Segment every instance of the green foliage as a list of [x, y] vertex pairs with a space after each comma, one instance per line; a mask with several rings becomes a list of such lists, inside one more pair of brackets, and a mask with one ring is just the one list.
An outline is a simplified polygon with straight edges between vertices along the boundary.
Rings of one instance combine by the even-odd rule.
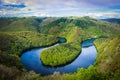
[[42, 46], [46, 46], [56, 43], [58, 41], [57, 37], [50, 35], [46, 35], [35, 32], [0, 32], [0, 63], [10, 67], [15, 66], [19, 69], [21, 70], [23, 69], [23, 65], [22, 64], [19, 56], [23, 53], [22, 52], [30, 48], [33, 48]]
[[13, 22], [17, 20], [17, 18], [0, 18], [0, 31], [1, 29], [1, 28], [6, 27], [12, 23]]
[[12, 67], [10, 68], [0, 64], [0, 80], [17, 80], [15, 79], [19, 76], [21, 76], [21, 72], [15, 67]]
[[107, 72], [111, 72], [110, 73], [116, 70], [120, 69], [120, 62], [119, 64], [120, 60], [119, 58], [120, 56], [120, 37], [112, 37], [114, 38], [106, 39], [99, 39], [95, 41], [95, 45], [96, 45], [98, 51], [98, 55], [96, 59], [96, 63], [95, 63], [98, 68], [100, 72], [105, 72], [103, 71]]
[[11, 67], [15, 66], [20, 70], [22, 70], [24, 68], [22, 64], [21, 65], [21, 61], [19, 57], [17, 56], [19, 55], [14, 54], [0, 53], [0, 63], [9, 67]]
[[79, 55], [80, 51], [81, 47], [80, 49], [80, 44], [79, 43], [75, 43], [71, 42], [71, 43], [60, 44], [57, 46], [52, 47], [47, 49], [43, 51], [42, 52], [40, 56], [42, 61], [45, 65], [53, 66], [64, 65], [67, 63], [71, 62], [72, 61]]
[[53, 75], [47, 76], [44, 78], [41, 79], [44, 80], [105, 80], [105, 77], [101, 75], [101, 74], [97, 72], [96, 68], [95, 68], [92, 66], [91, 66], [87, 69], [81, 68], [76, 71], [78, 72], [71, 74], [61, 74], [63, 75], [59, 74], [55, 75], [55, 72]]
[[31, 71], [30, 72], [26, 72], [22, 73], [22, 76], [21, 77], [17, 77], [17, 79], [15, 80], [41, 80], [40, 74], [36, 74], [35, 72]]
[[[99, 20], [94, 19], [87, 17], [72, 17], [52, 18], [43, 18], [30, 17], [26, 18], [0, 18], [0, 70], [0, 80], [118, 80], [120, 77], [119, 78], [120, 72], [120, 65], [119, 63], [120, 61], [119, 56], [120, 58], [119, 52], [120, 54], [120, 37], [116, 37], [120, 32], [120, 25], [106, 22]], [[22, 53], [25, 50], [31, 48], [39, 47], [48, 46], [57, 42], [58, 40], [57, 36], [58, 37], [63, 37], [67, 39], [67, 42], [51, 48], [47, 49], [46, 50], [42, 52], [41, 57], [42, 61], [47, 65], [55, 66], [58, 65], [62, 65], [70, 62], [76, 58], [78, 56], [81, 49], [80, 44], [80, 42], [88, 38], [98, 37], [102, 37], [100, 36], [106, 36], [111, 37], [113, 38], [103, 39], [99, 39], [95, 41], [95, 44], [98, 51], [98, 54], [96, 59], [95, 66], [91, 66], [87, 69], [82, 68], [80, 69], [76, 72], [72, 74], [62, 74], [55, 72], [53, 75], [42, 77], [40, 75], [33, 72], [29, 72], [24, 69], [19, 57]]]
[[87, 69], [82, 68], [77, 71], [76, 76], [79, 77], [80, 80], [101, 80], [101, 79], [98, 72], [97, 71], [93, 66], [89, 66], [91, 67], [87, 67], [89, 68]]
[[16, 68], [15, 66], [13, 67], [8, 67], [0, 64], [0, 80], [41, 80], [41, 79], [40, 75], [35, 73], [36, 72], [31, 71], [29, 72], [25, 71], [21, 71]]
[[120, 69], [116, 71], [115, 71], [113, 75], [114, 76], [109, 79], [111, 80], [116, 80], [120, 79]]
[[7, 53], [12, 54], [16, 54], [20, 55], [22, 51], [27, 49], [29, 48], [43, 46], [47, 46], [54, 43], [58, 41], [58, 39], [54, 36], [50, 35], [46, 35], [34, 32], [29, 32], [29, 31], [27, 32], [10, 32], [12, 33], [6, 32], [8, 33], [4, 32], [6, 33], [1, 32], [0, 35], [0, 46], [1, 44], [0, 49], [1, 51], [5, 51]]
[[14, 32], [13, 31], [15, 32], [18, 31], [39, 31], [39, 25], [43, 19], [41, 18], [36, 18], [30, 17], [32, 18], [29, 17], [27, 18], [3, 18], [1, 19], [0, 17], [0, 22], [3, 24], [0, 24], [1, 28], [0, 26], [0, 31]]

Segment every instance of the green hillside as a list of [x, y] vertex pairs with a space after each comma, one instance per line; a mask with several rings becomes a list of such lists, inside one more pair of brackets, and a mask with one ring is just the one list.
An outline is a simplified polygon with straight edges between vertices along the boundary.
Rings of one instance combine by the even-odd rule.
[[20, 55], [22, 54], [22, 52], [28, 49], [42, 46], [48, 46], [57, 42], [58, 40], [58, 38], [54, 36], [50, 35], [46, 35], [35, 32], [25, 31], [27, 32], [0, 32], [0, 63], [8, 66], [16, 66], [17, 68], [21, 67]]
[[119, 28], [120, 26], [118, 24], [114, 24], [112, 23], [106, 22], [99, 20], [94, 19], [87, 17], [67, 17], [53, 18], [55, 17], [51, 18], [39, 18], [33, 17], [29, 17], [27, 18], [0, 18], [0, 31], [5, 31], [10, 32], [15, 31], [13, 32], [18, 31], [32, 31], [39, 32], [47, 34], [59, 34], [65, 32], [69, 27], [70, 26], [82, 28], [82, 31], [86, 32], [86, 34], [93, 35], [94, 37], [94, 35], [98, 36], [96, 35], [102, 36], [106, 35], [109, 36], [118, 32], [119, 32], [120, 28]]
[[[35, 31], [36, 32], [37, 31], [38, 33], [39, 27], [40, 22], [41, 23], [44, 18], [39, 18], [30, 17], [26, 18], [11, 18], [13, 19], [9, 18], [3, 19], [5, 18], [1, 19], [0, 20], [1, 24], [2, 22], [0, 29], [0, 31], [3, 31], [11, 32], [15, 31], [13, 32], [20, 31]], [[6, 20], [7, 22], [5, 22]], [[7, 25], [5, 24], [7, 23]]]
[[[120, 31], [120, 26], [119, 24], [111, 23], [99, 20], [93, 19], [89, 17], [55, 17], [43, 18], [29, 17], [27, 18], [0, 18], [0, 71], [1, 75], [0, 76], [0, 80], [52, 80], [118, 80], [120, 77], [119, 78], [120, 72], [120, 58], [119, 60], [120, 54], [119, 56], [120, 48], [120, 35], [119, 37]], [[42, 63], [46, 65], [53, 66], [64, 65], [72, 61], [78, 56], [81, 49], [80, 43], [88, 38], [97, 38], [94, 43], [98, 51], [98, 53], [95, 64], [86, 69], [82, 68], [78, 69], [77, 72], [69, 74], [62, 74], [55, 72], [54, 74], [46, 76], [41, 76], [35, 72], [27, 71], [22, 64], [20, 59], [20, 55], [25, 51], [33, 48], [49, 46], [54, 44], [58, 42], [60, 38], [64, 38], [67, 40], [65, 43], [61, 43], [60, 45], [47, 49], [42, 52], [40, 58], [41, 56]], [[49, 55], [52, 53], [54, 55]], [[103, 38], [103, 37], [107, 37], [108, 38]]]
[[[112, 24], [105, 22], [103, 22], [99, 20], [92, 19], [88, 17], [80, 18], [66, 18], [62, 17], [64, 18], [58, 18], [57, 20], [50, 23], [48, 25], [42, 26], [41, 27], [42, 30], [41, 33], [50, 34], [54, 35], [54, 34], [59, 36], [61, 37], [65, 37], [67, 40], [66, 46], [67, 45], [71, 44], [68, 42], [73, 42], [73, 43], [77, 42], [78, 43], [85, 39], [90, 38], [88, 37], [92, 38], [99, 37], [105, 37], [103, 36], [109, 37], [119, 33], [120, 29], [119, 25]], [[62, 65], [66, 63], [70, 62], [75, 59], [78, 54], [79, 54], [80, 50], [76, 51], [77, 50], [73, 50], [68, 47], [67, 48], [67, 49], [63, 50], [63, 47], [65, 48], [67, 47], [62, 46], [60, 44], [59, 46], [45, 50], [41, 53], [41, 58], [42, 62], [46, 65], [53, 66]], [[70, 56], [70, 60], [69, 57], [66, 61], [66, 57], [64, 55]], [[71, 53], [72, 53], [76, 56], [72, 56], [71, 57], [72, 54]], [[62, 53], [61, 55], [57, 55], [57, 54], [61, 53]], [[77, 47], [74, 46], [70, 46], [75, 48]], [[79, 47], [79, 44], [75, 44], [76, 46], [78, 45]], [[60, 58], [56, 58], [56, 56], [58, 57], [62, 57]], [[56, 55], [52, 55], [49, 54], [52, 54], [51, 53]], [[67, 55], [69, 53], [70, 55]], [[51, 55], [50, 56], [49, 56], [47, 55]], [[70, 51], [68, 52], [66, 51]]]
[[76, 72], [72, 74], [65, 74], [61, 75], [61, 74], [56, 72], [52, 75], [40, 78], [38, 79], [45, 80], [116, 80], [120, 79], [120, 62], [119, 64], [120, 60], [119, 58], [120, 56], [120, 36], [115, 36], [117, 37], [107, 38], [100, 38], [96, 40], [94, 41], [96, 42], [94, 42], [98, 51], [98, 53], [95, 64], [93, 65], [95, 66], [90, 66], [86, 69], [82, 68], [78, 69], [77, 72]]
[[115, 71], [120, 70], [120, 62], [119, 64], [120, 60], [119, 58], [120, 56], [120, 36], [116, 37], [113, 37], [109, 39], [99, 39], [95, 41], [95, 44], [97, 48], [98, 52], [98, 54], [95, 64], [96, 65], [98, 66], [98, 70], [101, 72], [106, 72], [110, 73]]

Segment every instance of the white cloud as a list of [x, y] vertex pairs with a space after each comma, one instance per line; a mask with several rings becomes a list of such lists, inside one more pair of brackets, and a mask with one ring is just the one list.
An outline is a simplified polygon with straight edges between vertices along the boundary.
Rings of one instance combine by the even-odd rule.
[[[101, 9], [105, 10], [106, 6], [109, 7], [109, 5], [116, 5], [120, 4], [119, 2], [118, 4], [119, 0], [111, 1], [113, 0], [103, 0], [105, 1], [99, 0], [2, 0], [2, 4], [0, 6], [0, 15], [11, 15], [12, 16], [17, 15], [15, 16], [19, 15], [24, 16], [22, 15], [27, 16], [90, 16], [95, 18], [106, 17], [120, 17], [118, 12], [113, 11], [116, 9], [112, 10], [109, 9], [107, 12], [100, 10], [102, 11], [98, 11]], [[26, 4], [24, 5], [27, 7], [18, 9], [16, 8], [10, 8], [3, 6], [5, 4]], [[97, 8], [99, 10], [95, 12], [94, 12]], [[120, 9], [117, 9], [117, 11], [120, 11]], [[108, 3], [111, 2], [113, 3]]]
[[3, 0], [3, 3], [6, 4], [19, 4], [24, 3], [24, 0]]
[[84, 14], [87, 16], [89, 16], [95, 18], [120, 18], [120, 13], [118, 12], [109, 11], [105, 12], [100, 12], [90, 13]]

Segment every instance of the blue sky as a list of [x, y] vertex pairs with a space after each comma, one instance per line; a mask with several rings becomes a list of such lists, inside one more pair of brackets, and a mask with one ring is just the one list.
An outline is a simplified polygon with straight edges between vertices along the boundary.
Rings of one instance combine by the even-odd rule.
[[0, 16], [2, 17], [6, 17], [23, 16], [35, 16], [42, 17], [47, 16], [51, 16], [55, 17], [54, 16], [58, 17], [65, 16], [89, 16], [95, 18], [120, 18], [120, 0], [0, 0]]

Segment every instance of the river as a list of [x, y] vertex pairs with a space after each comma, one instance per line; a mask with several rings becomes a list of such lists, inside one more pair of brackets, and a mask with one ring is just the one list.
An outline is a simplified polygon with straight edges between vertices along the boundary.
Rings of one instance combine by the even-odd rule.
[[[96, 58], [97, 52], [97, 51], [93, 43], [93, 41], [96, 39], [90, 39], [86, 40], [81, 43], [82, 47], [82, 50], [80, 54], [74, 61], [70, 63], [65, 65], [66, 66], [54, 67], [48, 67], [43, 65], [40, 59], [40, 54], [42, 50], [46, 49], [46, 48], [42, 48], [32, 49], [23, 53], [21, 57], [22, 64], [24, 65], [27, 70], [37, 72], [35, 73], [39, 73], [43, 76], [53, 74], [55, 72], [59, 72], [63, 74], [64, 73], [71, 73], [76, 72], [78, 68], [88, 68], [89, 66], [94, 64]], [[51, 46], [52, 47], [57, 46], [60, 44], [58, 44]], [[48, 46], [47, 49], [48, 48], [49, 48]]]

